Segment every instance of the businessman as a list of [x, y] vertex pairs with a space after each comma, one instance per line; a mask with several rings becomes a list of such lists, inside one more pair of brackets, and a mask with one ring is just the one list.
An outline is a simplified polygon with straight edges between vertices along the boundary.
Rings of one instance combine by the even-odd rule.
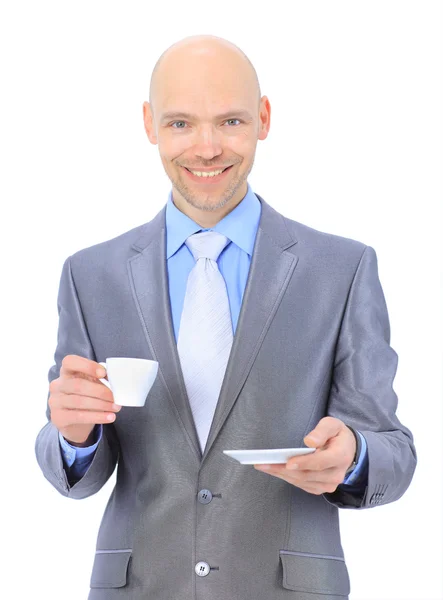
[[[61, 494], [78, 500], [99, 492], [117, 466], [116, 484], [100, 524], [90, 583], [89, 600], [145, 599], [166, 600], [342, 600], [350, 594], [349, 577], [340, 538], [338, 508], [367, 509], [398, 500], [409, 486], [417, 463], [412, 434], [396, 417], [397, 397], [392, 387], [399, 357], [390, 346], [390, 325], [374, 249], [358, 241], [315, 230], [279, 213], [248, 184], [258, 140], [266, 140], [270, 127], [270, 102], [261, 92], [254, 66], [237, 46], [216, 36], [194, 36], [178, 41], [161, 55], [152, 73], [149, 100], [143, 104], [144, 125], [150, 142], [156, 145], [172, 187], [165, 205], [151, 221], [108, 241], [76, 252], [63, 263], [58, 298], [59, 324], [55, 363], [50, 369], [46, 420], [36, 440], [36, 457], [44, 475]], [[158, 375], [143, 407], [116, 407], [111, 391], [98, 380], [106, 374], [99, 363], [114, 355], [158, 360]], [[284, 464], [245, 466], [224, 454], [222, 450], [306, 447], [316, 448], [313, 454], [288, 459]]]

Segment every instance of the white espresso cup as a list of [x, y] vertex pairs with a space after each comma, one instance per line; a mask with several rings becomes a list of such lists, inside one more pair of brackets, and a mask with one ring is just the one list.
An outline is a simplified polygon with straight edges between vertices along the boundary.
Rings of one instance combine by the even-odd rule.
[[106, 369], [108, 380], [102, 378], [98, 379], [109, 388], [113, 392], [114, 398], [114, 403], [123, 406], [143, 407], [145, 403], [146, 397], [150, 390], [156, 378], [158, 370], [158, 362], [153, 360], [125, 357], [110, 357], [104, 362], [98, 363]]

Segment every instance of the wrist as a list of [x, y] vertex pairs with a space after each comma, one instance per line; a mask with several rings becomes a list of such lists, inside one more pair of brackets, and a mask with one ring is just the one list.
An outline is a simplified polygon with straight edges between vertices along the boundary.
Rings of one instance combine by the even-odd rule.
[[345, 475], [347, 475], [352, 472], [355, 468], [358, 462], [360, 456], [361, 450], [361, 440], [359, 435], [358, 432], [351, 427], [347, 426], [350, 430], [354, 436], [356, 443], [356, 448], [353, 460], [351, 464], [345, 473]]
[[93, 429], [90, 433], [87, 439], [84, 442], [72, 441], [63, 435], [64, 438], [71, 446], [76, 447], [84, 448], [93, 445], [95, 442], [95, 429], [96, 431], [95, 425]]

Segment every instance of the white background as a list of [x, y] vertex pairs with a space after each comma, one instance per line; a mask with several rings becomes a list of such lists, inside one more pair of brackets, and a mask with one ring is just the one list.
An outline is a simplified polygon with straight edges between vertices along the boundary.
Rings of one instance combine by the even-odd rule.
[[315, 228], [361, 241], [375, 248], [391, 323], [391, 344], [400, 357], [394, 388], [399, 397], [398, 416], [414, 433], [419, 463], [411, 487], [397, 503], [362, 511], [341, 511], [343, 544], [351, 577], [352, 600], [435, 600], [443, 598], [442, 459], [442, 280], [441, 121], [440, 3], [435, 1], [219, 2], [124, 2], [41, 0], [37, 2], [3, 2], [0, 9], [1, 93], [1, 199], [2, 407], [2, 535], [3, 557], [2, 598], [86, 599], [99, 524], [116, 474], [96, 496], [76, 502], [59, 495], [42, 475], [34, 455], [35, 438], [46, 422], [47, 373], [53, 362], [58, 321], [56, 299], [62, 263], [73, 252], [116, 236], [151, 219], [165, 204], [170, 187], [156, 148], [147, 141], [142, 122], [142, 102], [148, 99], [150, 73], [158, 57], [171, 44], [188, 35], [206, 33], [221, 36], [239, 45], [255, 65], [263, 93], [271, 102], [271, 129], [268, 139], [258, 143], [255, 165], [249, 179], [252, 188], [282, 214]]

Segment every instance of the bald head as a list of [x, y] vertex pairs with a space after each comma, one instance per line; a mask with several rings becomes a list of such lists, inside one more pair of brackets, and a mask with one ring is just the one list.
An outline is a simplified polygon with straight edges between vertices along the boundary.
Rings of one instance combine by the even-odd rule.
[[256, 72], [250, 61], [238, 47], [224, 39], [208, 35], [186, 37], [169, 47], [158, 59], [151, 76], [149, 103], [143, 102], [143, 119], [146, 132], [152, 144], [157, 144], [163, 165], [173, 187], [173, 200], [176, 207], [202, 226], [209, 227], [235, 207], [245, 196], [247, 189], [247, 178], [253, 166], [257, 142], [267, 137], [270, 125], [270, 103], [266, 96], [262, 97]]
[[255, 68], [243, 51], [234, 44], [222, 38], [210, 35], [197, 35], [187, 37], [175, 43], [164, 51], [155, 64], [151, 77], [149, 93], [149, 100], [153, 114], [157, 112], [165, 96], [165, 87], [170, 88], [170, 84], [178, 79], [184, 80], [187, 73], [192, 80], [199, 76], [204, 77], [207, 85], [211, 85], [211, 81], [207, 76], [212, 74], [213, 79], [221, 80], [227, 77], [235, 80], [245, 86], [250, 97], [254, 98], [257, 110], [259, 109], [261, 96], [260, 86]]

